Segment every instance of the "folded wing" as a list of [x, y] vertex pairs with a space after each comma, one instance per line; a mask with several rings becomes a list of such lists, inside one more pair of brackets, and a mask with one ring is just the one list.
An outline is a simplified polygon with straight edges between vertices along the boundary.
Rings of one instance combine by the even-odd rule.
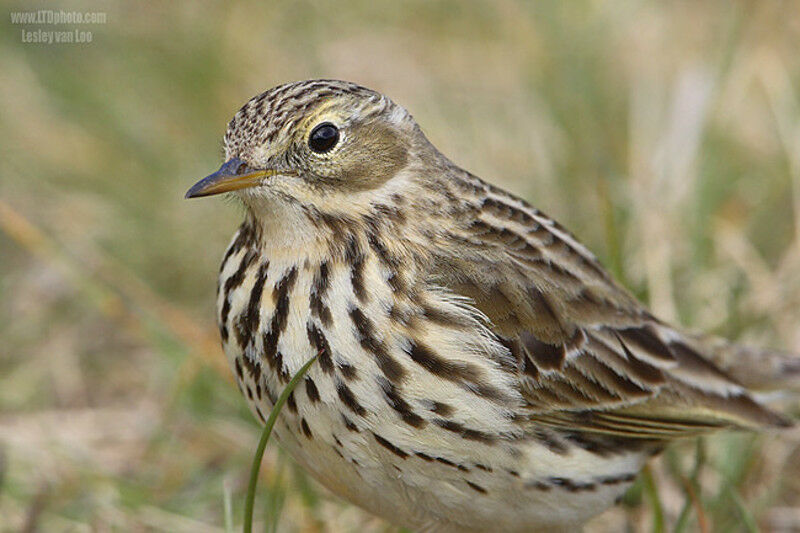
[[473, 196], [461, 227], [444, 229], [438, 237], [450, 242], [438, 247], [430, 272], [431, 281], [469, 298], [490, 320], [494, 331], [511, 352], [518, 364], [520, 385], [528, 404], [530, 419], [542, 425], [631, 438], [662, 439], [691, 435], [722, 427], [788, 426], [788, 420], [757, 402], [749, 391], [700, 352], [701, 344], [652, 316], [640, 303], [613, 281], [594, 256], [561, 226], [523, 201], [470, 177], [469, 191]]

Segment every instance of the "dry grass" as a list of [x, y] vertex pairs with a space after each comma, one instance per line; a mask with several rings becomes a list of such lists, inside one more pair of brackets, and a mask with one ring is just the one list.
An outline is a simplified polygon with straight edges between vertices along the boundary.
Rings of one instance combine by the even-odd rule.
[[[0, 529], [85, 531], [129, 530], [220, 531], [240, 521], [247, 467], [259, 433], [224, 366], [213, 326], [212, 302], [218, 259], [240, 215], [220, 201], [183, 202], [182, 192], [219, 164], [219, 140], [229, 116], [251, 95], [283, 81], [322, 76], [350, 79], [383, 91], [410, 109], [437, 146], [467, 168], [519, 193], [572, 228], [630, 288], [663, 317], [737, 339], [800, 351], [800, 6], [795, 2], [516, 2], [416, 2], [380, 5], [365, 1], [220, 4], [90, 2], [46, 7], [108, 12], [108, 24], [95, 26], [91, 45], [23, 45], [17, 25], [0, 34], [0, 434]], [[778, 436], [723, 435], [675, 446], [652, 466], [625, 503], [592, 523], [591, 531], [731, 531], [800, 529], [800, 436], [797, 431]], [[265, 458], [257, 518], [264, 527], [287, 531], [385, 531], [393, 528], [329, 497], [274, 449]]]

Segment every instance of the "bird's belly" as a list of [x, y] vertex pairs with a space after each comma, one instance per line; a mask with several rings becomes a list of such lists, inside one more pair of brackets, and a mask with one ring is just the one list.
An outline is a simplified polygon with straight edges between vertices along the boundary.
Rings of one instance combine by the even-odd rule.
[[[477, 322], [470, 329], [467, 316], [449, 323], [418, 323], [413, 304], [396, 301], [378, 264], [367, 260], [356, 284], [352, 265], [270, 259], [244, 248], [227, 254], [220, 276], [218, 315], [223, 345], [239, 386], [256, 416], [263, 422], [284, 386], [308, 359], [318, 357], [283, 408], [276, 431], [281, 444], [318, 480], [335, 493], [393, 522], [422, 530], [522, 530], [578, 524], [609, 506], [632, 481], [641, 461], [640, 454], [618, 453], [602, 458], [578, 447], [560, 449], [520, 428], [517, 415], [521, 404], [508, 372], [492, 354], [494, 348]], [[367, 293], [359, 284], [373, 287]], [[442, 299], [434, 305], [451, 305]], [[452, 313], [462, 312], [453, 304]]]
[[[614, 504], [630, 485], [640, 465], [636, 458], [624, 467], [623, 474], [595, 477], [592, 483], [574, 481], [574, 486], [565, 478], [556, 485], [532, 481], [541, 478], [529, 469], [538, 459], [539, 445], [521, 446], [522, 457], [516, 462], [500, 457], [497, 464], [517, 465], [519, 471], [486, 465], [478, 467], [464, 455], [458, 464], [432, 462], [411, 454], [400, 460], [384, 457], [386, 449], [366, 439], [357, 443], [354, 438], [339, 442], [305, 435], [289, 417], [284, 417], [276, 431], [280, 444], [308, 472], [335, 495], [393, 523], [411, 528], [415, 531], [578, 531], [581, 524]], [[454, 457], [450, 444], [442, 443], [442, 454]], [[321, 425], [333, 422], [334, 416], [315, 421]]]
[[[463, 446], [459, 439], [438, 435], [416, 435], [417, 446], [397, 447], [374, 432], [370, 426], [354, 426], [352, 420], [335, 405], [310, 405], [301, 385], [294, 394], [296, 409], [284, 408], [274, 431], [280, 445], [309, 473], [335, 495], [393, 523], [407, 526], [416, 531], [577, 531], [580, 524], [614, 504], [630, 485], [641, 465], [641, 457], [627, 457], [600, 470], [597, 464], [582, 463], [581, 450], [572, 450], [561, 465], [553, 461], [552, 452], [536, 441], [519, 442], [515, 447], [500, 447], [488, 455]], [[263, 392], [261, 399], [247, 400], [256, 417], [268, 416], [273, 403]], [[257, 388], [252, 377], [245, 372], [241, 388]], [[378, 412], [375, 418], [392, 417], [390, 412]], [[576, 471], [589, 471], [592, 475], [569, 475]], [[274, 376], [268, 376], [261, 383], [273, 381]]]

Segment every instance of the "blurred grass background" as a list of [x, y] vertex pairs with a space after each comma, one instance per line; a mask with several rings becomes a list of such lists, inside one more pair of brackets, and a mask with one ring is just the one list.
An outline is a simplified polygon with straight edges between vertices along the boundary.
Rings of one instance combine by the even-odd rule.
[[[259, 430], [231, 381], [213, 326], [213, 297], [219, 259], [242, 213], [220, 200], [184, 202], [184, 190], [220, 165], [220, 140], [229, 118], [249, 97], [281, 82], [316, 77], [347, 78], [386, 93], [413, 113], [434, 143], [460, 165], [521, 195], [574, 230], [626, 284], [663, 318], [757, 344], [800, 351], [800, 8], [798, 2], [577, 1], [571, 2], [455, 1], [353, 2], [147, 2], [4, 3], [0, 48], [0, 529], [35, 531], [219, 531], [240, 526], [244, 484]], [[589, 531], [800, 531], [800, 435], [795, 431], [778, 436], [726, 435], [676, 445], [651, 466], [623, 504], [591, 523]], [[265, 459], [257, 513], [258, 527], [282, 531], [396, 531], [392, 527], [327, 495], [274, 448]], [[20, 31], [60, 27], [11, 25], [10, 12], [37, 9], [106, 12], [107, 24], [78, 26], [93, 33], [92, 43], [64, 45], [23, 44]]]

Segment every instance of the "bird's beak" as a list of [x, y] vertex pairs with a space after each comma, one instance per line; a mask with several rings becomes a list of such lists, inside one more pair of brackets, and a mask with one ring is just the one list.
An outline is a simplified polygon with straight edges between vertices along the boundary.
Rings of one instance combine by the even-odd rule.
[[275, 175], [278, 171], [271, 169], [263, 169], [259, 170], [251, 168], [244, 162], [237, 158], [232, 158], [223, 164], [219, 170], [199, 181], [186, 192], [185, 199], [214, 195], [256, 186], [261, 184], [263, 178]]

